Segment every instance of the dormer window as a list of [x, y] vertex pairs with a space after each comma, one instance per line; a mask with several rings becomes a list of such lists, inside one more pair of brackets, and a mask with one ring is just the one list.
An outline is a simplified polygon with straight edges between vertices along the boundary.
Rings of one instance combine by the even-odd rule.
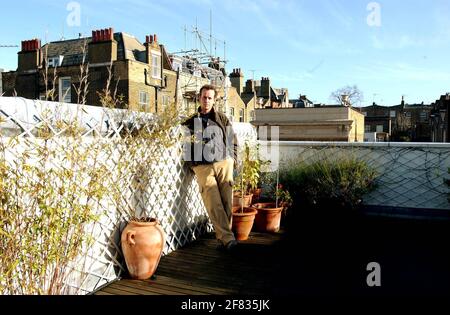
[[48, 67], [60, 67], [62, 64], [64, 57], [63, 55], [58, 55], [60, 56], [50, 57], [48, 59]]

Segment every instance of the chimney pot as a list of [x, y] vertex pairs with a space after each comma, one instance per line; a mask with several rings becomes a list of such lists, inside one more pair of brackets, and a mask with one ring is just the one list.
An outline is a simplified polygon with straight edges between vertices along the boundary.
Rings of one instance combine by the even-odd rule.
[[154, 34], [154, 42], [157, 43], [157, 36], [158, 35]]
[[114, 32], [113, 28], [110, 27], [109, 30], [110, 37], [109, 40], [113, 40], [114, 36]]

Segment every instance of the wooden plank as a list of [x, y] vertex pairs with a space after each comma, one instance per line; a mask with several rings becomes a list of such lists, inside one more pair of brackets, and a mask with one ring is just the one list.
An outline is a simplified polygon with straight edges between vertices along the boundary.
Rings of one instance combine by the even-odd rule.
[[96, 295], [114, 295], [116, 294], [106, 292], [104, 291], [99, 291], [93, 294]]
[[147, 281], [137, 280], [123, 279], [118, 282], [122, 285], [133, 287], [138, 287], [143, 290], [151, 291], [156, 292], [170, 292], [169, 295], [186, 295], [190, 294], [195, 295], [203, 295], [195, 291], [181, 288], [174, 286], [168, 286], [158, 282], [154, 281]]
[[101, 292], [104, 292], [116, 295], [135, 295], [135, 294], [130, 292], [115, 288], [111, 287], [113, 284], [110, 285], [102, 289]]
[[172, 285], [172, 284], [182, 288], [194, 288], [199, 292], [203, 292], [207, 294], [218, 294], [216, 295], [225, 294], [231, 294], [232, 292], [233, 291], [229, 290], [215, 286], [207, 286], [196, 283], [192, 281], [184, 281], [178, 278], [176, 279], [172, 277], [167, 277], [162, 275], [158, 275], [156, 280], [160, 282], [160, 283], [164, 283], [168, 285]]
[[147, 290], [143, 290], [142, 288], [138, 288], [134, 286], [129, 286], [125, 285], [122, 281], [119, 281], [114, 283], [109, 286], [108, 287], [128, 292], [132, 294], [139, 295], [160, 295], [164, 294], [160, 292], [156, 290], [157, 291]]
[[192, 243], [167, 255], [162, 257], [156, 272], [156, 279], [141, 280], [123, 279], [104, 288], [96, 294], [152, 294], [181, 295], [185, 294], [194, 295], [204, 295], [211, 294], [218, 295], [249, 294], [258, 295], [270, 292], [270, 284], [273, 271], [281, 268], [281, 264], [274, 256], [277, 252], [273, 248], [281, 238], [281, 234], [252, 233], [249, 240], [240, 242], [238, 252], [232, 254], [217, 250], [218, 243], [213, 233], [208, 234]]

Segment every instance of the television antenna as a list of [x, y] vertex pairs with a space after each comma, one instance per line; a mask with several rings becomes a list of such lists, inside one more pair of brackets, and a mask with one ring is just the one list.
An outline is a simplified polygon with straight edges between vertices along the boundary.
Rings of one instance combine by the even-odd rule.
[[18, 47], [18, 45], [0, 45], [0, 48], [11, 48]]

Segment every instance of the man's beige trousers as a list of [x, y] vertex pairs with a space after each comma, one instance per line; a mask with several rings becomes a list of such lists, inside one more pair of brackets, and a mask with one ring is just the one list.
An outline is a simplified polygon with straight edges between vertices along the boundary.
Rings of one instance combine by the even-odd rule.
[[225, 244], [232, 240], [236, 240], [231, 230], [232, 218], [232, 197], [233, 175], [233, 158], [228, 159], [210, 164], [199, 165], [192, 167], [197, 179], [202, 198], [210, 219], [215, 229], [216, 234], [216, 238]]

